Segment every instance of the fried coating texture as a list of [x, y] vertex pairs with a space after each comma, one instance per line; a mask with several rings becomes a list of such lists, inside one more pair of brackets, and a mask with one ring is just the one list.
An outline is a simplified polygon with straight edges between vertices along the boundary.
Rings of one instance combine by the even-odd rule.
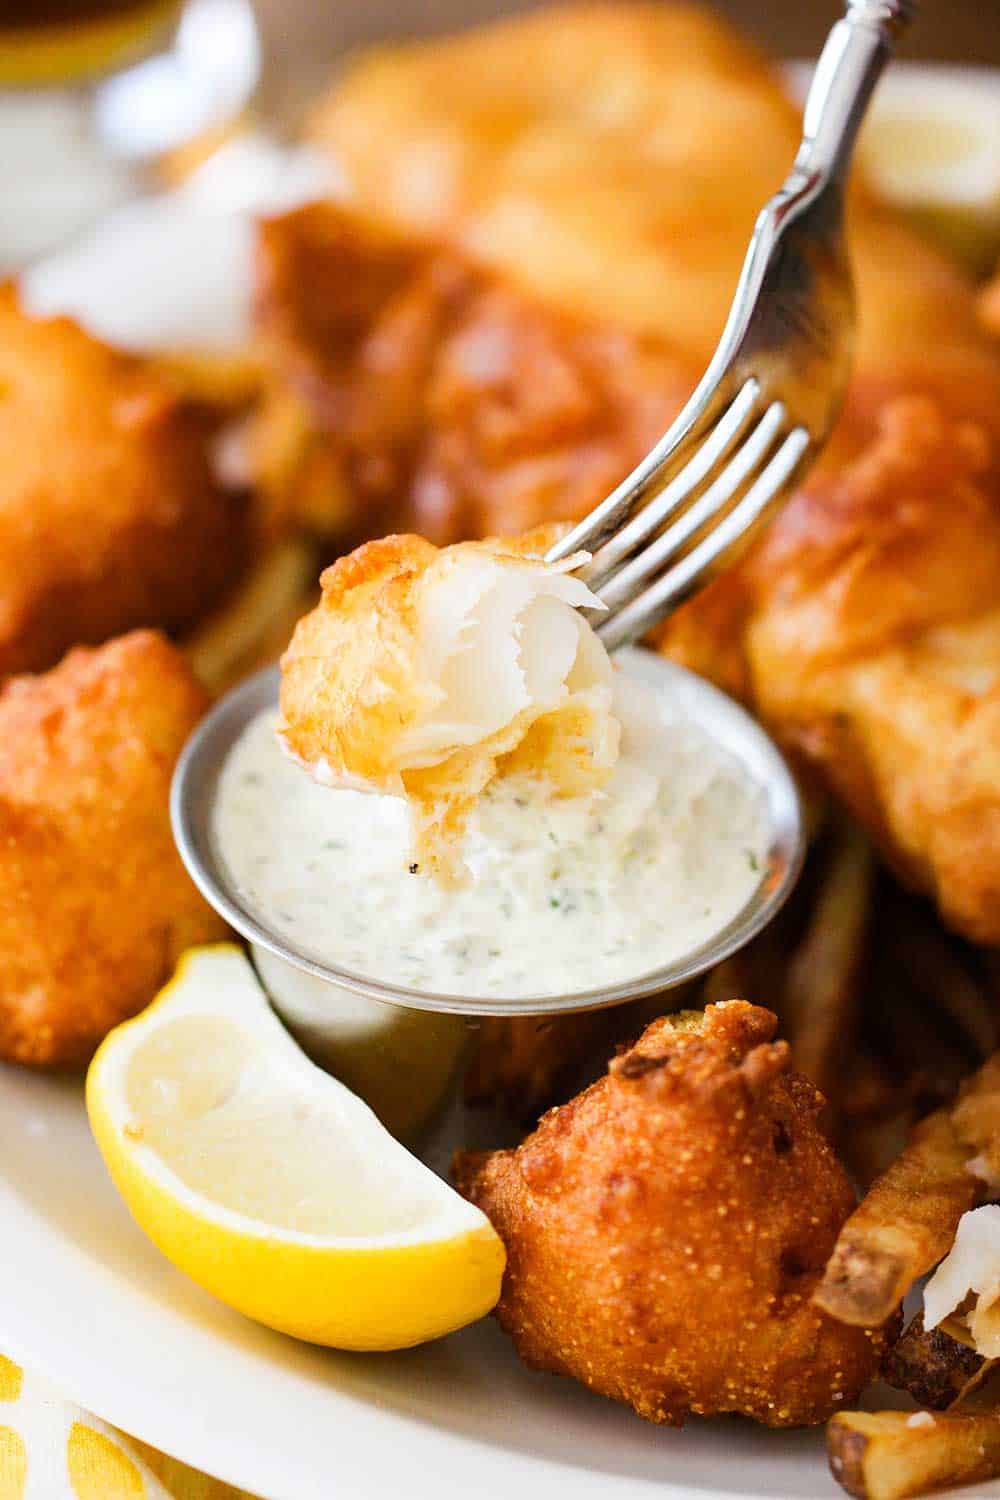
[[179, 386], [150, 362], [114, 352], [65, 318], [39, 320], [22, 312], [13, 286], [0, 287], [0, 675], [50, 667], [70, 645], [100, 641], [138, 625], [184, 628], [206, 611], [236, 576], [245, 558], [245, 501], [221, 488], [212, 475], [211, 450], [217, 416], [208, 405], [182, 395]]
[[757, 50], [711, 13], [693, 6], [609, 2], [551, 6], [447, 38], [373, 49], [342, 74], [314, 114], [309, 133], [313, 144], [332, 153], [353, 200], [419, 240], [439, 239], [483, 264], [540, 303], [643, 336], [653, 335], [693, 358], [699, 375], [721, 331], [752, 225], [762, 204], [780, 183], [798, 146], [799, 113], [774, 80]]
[[878, 433], [839, 474], [821, 474], [791, 501], [752, 559], [670, 623], [661, 638], [664, 649], [748, 698], [787, 746], [813, 765], [870, 832], [885, 858], [907, 883], [934, 896], [946, 921], [977, 942], [1000, 939], [1000, 523], [1000, 451], [981, 424], [948, 414], [943, 401], [918, 393], [891, 401], [880, 412]]
[[469, 810], [491, 781], [514, 768], [548, 777], [557, 793], [580, 794], [605, 782], [618, 754], [619, 724], [612, 714], [611, 660], [577, 607], [597, 604], [593, 594], [572, 575], [573, 558], [552, 566], [542, 561], [548, 532], [506, 541], [469, 542], [441, 550], [416, 535], [391, 536], [365, 544], [324, 572], [321, 601], [298, 625], [282, 660], [279, 735], [287, 749], [323, 784], [357, 786], [403, 795], [413, 804], [417, 819], [417, 853], [435, 870], [450, 871]]
[[160, 634], [137, 631], [96, 649], [78, 648], [47, 674], [10, 679], [0, 693], [0, 1057], [39, 1067], [75, 1067], [84, 1064], [107, 1031], [149, 1003], [186, 946], [221, 938], [227, 930], [191, 884], [173, 847], [168, 816], [168, 790], [173, 767], [185, 739], [206, 708], [208, 701], [178, 652]]
[[887, 1340], [887, 1331], [847, 1329], [813, 1307], [809, 1297], [855, 1198], [845, 1173], [815, 1123], [822, 1096], [802, 1076], [790, 1071], [787, 1044], [772, 1041], [777, 1020], [770, 1012], [734, 1000], [692, 1015], [656, 1020], [598, 1083], [547, 1116], [517, 1150], [459, 1156], [455, 1172], [460, 1189], [486, 1212], [507, 1246], [508, 1264], [496, 1315], [529, 1366], [575, 1377], [596, 1391], [627, 1403], [648, 1420], [679, 1424], [691, 1413], [740, 1412], [773, 1427], [819, 1423], [872, 1379]]
[[[350, 68], [314, 117], [312, 139], [334, 152], [355, 200], [349, 212], [274, 226], [264, 241], [262, 309], [280, 382], [309, 436], [312, 474], [337, 470], [340, 501], [376, 527], [387, 514], [436, 538], [512, 530], [585, 511], [623, 476], [669, 422], [703, 368], [722, 327], [754, 215], [788, 170], [799, 138], [799, 115], [759, 55], [716, 18], [684, 6], [583, 4], [541, 11], [441, 41], [383, 48]], [[742, 696], [853, 810], [905, 881], [936, 898], [948, 923], [976, 941], [1000, 942], [1000, 615], [1000, 352], [987, 331], [994, 309], [962, 274], [857, 182], [847, 217], [859, 312], [854, 371], [841, 417], [823, 459], [752, 559], [693, 601], [661, 635], [663, 649]], [[317, 288], [311, 312], [296, 286]], [[391, 396], [379, 411], [382, 378]]]
[[310, 205], [260, 227], [258, 317], [274, 379], [252, 430], [252, 466], [276, 513], [294, 507], [322, 529], [344, 532], [413, 528], [439, 544], [495, 533], [514, 534], [547, 521], [581, 514], [598, 502], [648, 450], [690, 391], [700, 370], [686, 354], [653, 338], [550, 306], [445, 242], [423, 243], [340, 205]]

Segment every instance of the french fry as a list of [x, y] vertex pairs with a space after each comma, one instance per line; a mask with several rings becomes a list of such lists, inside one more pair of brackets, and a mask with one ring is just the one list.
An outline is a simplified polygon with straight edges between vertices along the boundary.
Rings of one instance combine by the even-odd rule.
[[[909, 904], [903, 907], [892, 888], [878, 893], [879, 919], [878, 940], [873, 946], [868, 993], [864, 1010], [865, 1027], [875, 1049], [903, 1084], [917, 1120], [953, 1100], [963, 1079], [982, 1060], [950, 1023], [939, 1007], [910, 983], [897, 956], [900, 943], [905, 943], [916, 914]], [[893, 931], [901, 917], [903, 932]]]
[[955, 1130], [950, 1106], [937, 1111], [917, 1126], [907, 1147], [874, 1184], [841, 1231], [822, 1280], [812, 1299], [825, 1311], [847, 1324], [869, 1327], [879, 1325], [889, 1317], [915, 1280], [949, 1251], [960, 1217], [976, 1201], [977, 1181], [965, 1168], [970, 1152]]
[[852, 1047], [859, 1002], [859, 987], [876, 872], [870, 843], [854, 824], [841, 825], [805, 935], [788, 968], [784, 1020], [796, 1067], [816, 1084], [835, 1111], [840, 1107], [840, 1085], [845, 1076], [844, 1065]]
[[872, 1327], [885, 1321], [917, 1278], [940, 1261], [950, 1250], [961, 1215], [977, 1202], [1000, 1160], [1000, 1054], [996, 1054], [966, 1082], [956, 1103], [936, 1111], [917, 1126], [907, 1147], [873, 1185], [841, 1231], [814, 1301], [831, 1315], [849, 1324]]
[[723, 960], [710, 971], [705, 979], [699, 1004], [704, 1007], [738, 998], [757, 1004], [767, 1003], [758, 997], [751, 964], [746, 949]]
[[858, 1119], [840, 1120], [836, 1140], [838, 1150], [855, 1181], [866, 1188], [891, 1165], [905, 1147], [915, 1121], [914, 1111], [909, 1104], [903, 1103], [884, 1115]]
[[275, 656], [282, 650], [300, 614], [310, 607], [309, 588], [314, 583], [317, 570], [314, 548], [301, 538], [290, 538], [267, 549], [233, 596], [183, 644], [194, 672], [212, 694], [220, 693], [264, 661], [272, 645]]
[[971, 1083], [962, 1093], [953, 1111], [954, 1122], [957, 1132], [969, 1149], [976, 1171], [995, 1187], [1000, 1184], [1000, 1052], [987, 1061]]
[[890, 1352], [883, 1367], [883, 1377], [889, 1385], [909, 1393], [922, 1407], [942, 1412], [960, 1398], [972, 1379], [980, 1374], [986, 1362], [966, 1340], [959, 1341], [942, 1327], [925, 1331], [922, 1314], [917, 1314]]
[[910, 982], [932, 1005], [945, 1014], [966, 1038], [980, 1060], [990, 1054], [1000, 1042], [1000, 1008], [986, 987], [978, 982], [944, 933], [920, 920], [913, 920], [901, 940], [895, 944], [894, 955], [903, 968]]
[[849, 1494], [868, 1500], [902, 1500], [939, 1488], [987, 1480], [1000, 1474], [1000, 1411], [956, 1411], [932, 1415], [928, 1412], [843, 1412], [832, 1418], [827, 1427], [828, 1456], [832, 1475]]

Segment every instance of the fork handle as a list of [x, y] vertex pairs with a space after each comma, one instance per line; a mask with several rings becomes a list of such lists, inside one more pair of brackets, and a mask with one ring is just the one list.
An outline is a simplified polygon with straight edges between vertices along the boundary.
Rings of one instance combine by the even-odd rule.
[[818, 175], [828, 181], [843, 178], [867, 104], [898, 39], [917, 11], [917, 0], [848, 0], [846, 15], [834, 25], [816, 65], [804, 109], [803, 140], [795, 161], [794, 174]]

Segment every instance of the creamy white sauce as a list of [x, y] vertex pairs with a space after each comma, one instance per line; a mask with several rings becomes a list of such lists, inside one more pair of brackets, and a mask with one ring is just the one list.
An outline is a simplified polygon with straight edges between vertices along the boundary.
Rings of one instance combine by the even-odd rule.
[[465, 853], [472, 878], [459, 887], [444, 887], [418, 870], [412, 874], [407, 804], [392, 797], [320, 786], [283, 754], [274, 732], [274, 716], [267, 712], [249, 725], [230, 753], [222, 773], [213, 828], [221, 856], [244, 904], [302, 951], [354, 973], [438, 993], [511, 998], [587, 990], [637, 977], [691, 952], [739, 913], [764, 876], [769, 833], [764, 795], [739, 764], [677, 712], [670, 700], [618, 672], [614, 707], [623, 725], [622, 754], [606, 787], [579, 798], [555, 798], [545, 782], [525, 775], [503, 777], [488, 790], [471, 817]]
[[329, 194], [337, 187], [328, 163], [306, 147], [284, 148], [262, 136], [244, 136], [222, 147], [176, 192], [133, 200], [106, 217], [76, 244], [33, 265], [20, 279], [21, 301], [36, 316], [70, 315], [89, 331], [111, 345], [134, 352], [191, 352], [232, 353], [244, 350], [251, 341], [255, 220]]

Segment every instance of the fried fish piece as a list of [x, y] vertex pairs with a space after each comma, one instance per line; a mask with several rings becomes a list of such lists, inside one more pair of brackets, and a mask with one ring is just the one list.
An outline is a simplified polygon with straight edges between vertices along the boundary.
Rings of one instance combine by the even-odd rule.
[[[351, 206], [270, 226], [262, 240], [262, 316], [286, 421], [315, 488], [335, 493], [337, 515], [361, 526], [407, 525], [440, 539], [507, 531], [584, 512], [625, 475], [672, 418], [703, 368], [721, 330], [755, 213], [788, 171], [799, 139], [799, 115], [760, 56], [717, 18], [682, 5], [583, 4], [539, 11], [443, 40], [382, 48], [351, 66], [313, 117], [311, 140], [334, 154], [348, 185]], [[822, 461], [751, 560], [681, 610], [661, 636], [663, 649], [744, 697], [854, 811], [905, 881], [936, 898], [949, 924], [978, 941], [1000, 942], [1000, 613], [1000, 352], [981, 323], [970, 281], [857, 181], [847, 218], [859, 310], [854, 368], [842, 415]]]
[[298, 624], [282, 662], [279, 735], [288, 750], [323, 784], [366, 787], [407, 797], [414, 805], [419, 859], [446, 876], [459, 859], [458, 844], [475, 798], [503, 771], [518, 769], [545, 774], [559, 793], [579, 794], [605, 782], [618, 755], [619, 723], [612, 713], [612, 663], [580, 609], [599, 602], [572, 572], [576, 558], [550, 566], [542, 560], [548, 533], [533, 533], [516, 540], [458, 544], [441, 550], [418, 536], [393, 536], [363, 545], [323, 573], [321, 602]]
[[237, 575], [246, 557], [246, 501], [218, 484], [210, 461], [218, 414], [209, 406], [182, 393], [178, 385], [151, 362], [115, 352], [66, 318], [38, 319], [22, 310], [14, 286], [0, 287], [0, 676], [52, 666], [70, 645], [100, 641], [139, 625], [182, 629], [208, 610]]
[[711, 12], [689, 5], [604, 2], [550, 6], [447, 37], [375, 48], [342, 72], [308, 124], [310, 142], [333, 156], [352, 200], [418, 240], [443, 240], [543, 304], [641, 336], [653, 336], [692, 358], [700, 375], [723, 325], [756, 213], [788, 171], [799, 141], [799, 114], [758, 51]]
[[948, 924], [979, 942], [1000, 939], [1000, 581], [1000, 451], [980, 423], [949, 415], [942, 400], [915, 394], [886, 404], [880, 415], [880, 431], [840, 473], [816, 476], [790, 503], [752, 558], [669, 624], [662, 636], [664, 649], [747, 696], [785, 744], [814, 766], [871, 833], [880, 850], [905, 882], [934, 896]]
[[224, 937], [226, 928], [188, 879], [171, 839], [167, 797], [173, 766], [187, 736], [207, 707], [207, 700], [181, 656], [159, 633], [140, 631], [93, 649], [77, 648], [44, 675], [13, 678], [0, 691], [0, 1057], [40, 1067], [75, 1067], [84, 1064], [107, 1031], [148, 1004], [186, 947]]
[[777, 1019], [765, 1010], [734, 1001], [652, 1023], [635, 1046], [612, 1062], [607, 1075], [563, 1107], [550, 1111], [517, 1150], [459, 1156], [455, 1165], [459, 1188], [486, 1212], [506, 1244], [508, 1263], [496, 1316], [529, 1366], [576, 1377], [593, 1390], [627, 1403], [648, 1420], [679, 1424], [691, 1413], [739, 1412], [774, 1427], [819, 1423], [872, 1379], [892, 1329], [847, 1329], [812, 1306], [810, 1296], [854, 1198], [849, 1180], [815, 1122], [823, 1099], [807, 1080], [790, 1070], [787, 1044], [772, 1041]]
[[260, 226], [258, 315], [271, 379], [250, 430], [251, 469], [275, 514], [293, 510], [320, 529], [338, 533], [414, 528], [439, 544], [499, 532], [513, 535], [542, 522], [578, 515], [597, 503], [650, 448], [692, 388], [700, 368], [683, 351], [652, 337], [552, 307], [447, 242], [425, 243], [343, 205], [321, 204], [304, 208]]

